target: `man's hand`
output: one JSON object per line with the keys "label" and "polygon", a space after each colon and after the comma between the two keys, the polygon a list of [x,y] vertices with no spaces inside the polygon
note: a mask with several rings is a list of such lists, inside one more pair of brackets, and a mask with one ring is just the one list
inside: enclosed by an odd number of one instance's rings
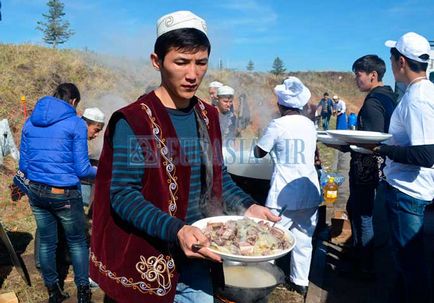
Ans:
{"label": "man's hand", "polygon": [[346,152],[348,147],[348,145],[342,145],[330,144],[322,143],[325,145],[330,148],[336,149],[342,152]]}
{"label": "man's hand", "polygon": [[[209,241],[199,228],[189,225],[185,225],[179,230],[177,235],[179,240],[180,246],[183,251],[188,258],[193,258],[208,259],[217,262],[222,262],[221,257],[213,253],[206,247],[209,246]],[[193,244],[199,244],[204,247],[197,249],[193,249]]]}
{"label": "man's hand", "polygon": [[353,144],[359,147],[361,147],[367,149],[368,149],[374,152],[378,152],[378,148],[376,148],[380,146],[379,144],[371,143],[356,143],[358,144]]}
{"label": "man's hand", "polygon": [[273,214],[268,208],[256,204],[252,204],[246,211],[244,215],[247,217],[252,217],[261,219],[265,219],[273,222],[277,222],[281,220],[282,219],[278,216]]}

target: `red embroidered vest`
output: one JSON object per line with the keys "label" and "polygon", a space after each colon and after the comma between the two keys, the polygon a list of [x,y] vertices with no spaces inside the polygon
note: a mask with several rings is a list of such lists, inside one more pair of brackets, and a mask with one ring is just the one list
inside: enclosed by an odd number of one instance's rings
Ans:
{"label": "red embroidered vest", "polygon": [[[100,159],[95,186],[95,197],[93,205],[93,216],[91,246],[90,275],[109,296],[118,302],[173,302],[178,278],[176,262],[170,253],[168,243],[148,236],[129,225],[116,216],[110,207],[110,188],[112,173],[113,149],[111,142],[115,124],[121,117],[126,120],[138,138],[153,138],[146,141],[146,146],[142,145],[142,150],[150,149],[159,161],[158,165],[146,169],[142,189],[143,196],[157,207],[173,216],[184,220],[188,206],[190,167],[181,160],[182,155],[179,142],[175,139],[169,150],[166,145],[171,138],[177,138],[176,133],[167,111],[155,94],[151,92],[113,114],[105,132],[103,149]],[[195,109],[200,119],[204,122],[210,138],[213,157],[212,174],[212,203],[221,204],[222,182],[221,156],[221,137],[217,110],[199,99]],[[150,157],[145,151],[144,157]],[[220,204],[215,207],[222,208]]]}

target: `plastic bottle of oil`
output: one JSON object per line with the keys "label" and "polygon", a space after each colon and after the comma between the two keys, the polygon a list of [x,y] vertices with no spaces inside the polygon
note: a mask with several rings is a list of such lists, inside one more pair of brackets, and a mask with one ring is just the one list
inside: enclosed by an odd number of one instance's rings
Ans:
{"label": "plastic bottle of oil", "polygon": [[323,191],[324,201],[326,204],[326,205],[330,206],[336,201],[338,193],[338,186],[334,180],[334,177],[330,177],[327,182],[325,186],[324,184]]}

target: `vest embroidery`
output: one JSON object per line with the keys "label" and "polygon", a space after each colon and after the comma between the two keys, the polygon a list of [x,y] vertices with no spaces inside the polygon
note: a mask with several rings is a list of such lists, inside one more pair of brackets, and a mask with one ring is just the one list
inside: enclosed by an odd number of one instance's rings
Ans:
{"label": "vest embroidery", "polygon": [[173,158],[169,156],[169,151],[165,143],[167,139],[162,138],[162,134],[161,127],[154,121],[156,120],[150,108],[146,104],[142,103],[141,104],[142,109],[146,111],[152,125],[152,131],[161,155],[164,159],[163,164],[165,167],[166,173],[168,177],[167,181],[169,188],[170,197],[168,210],[170,215],[174,216],[177,210],[177,206],[176,202],[178,199],[177,192],[178,194],[178,186],[176,172],[176,168],[173,162]]}
{"label": "vest embroidery", "polygon": [[[133,278],[119,277],[115,273],[108,270],[102,262],[98,261],[94,253],[92,251],[90,254],[91,261],[98,269],[101,273],[111,279],[112,279],[126,287],[130,287],[133,289],[145,294],[151,294],[159,296],[166,296],[172,287],[171,282],[175,268],[174,260],[169,256],[165,256],[161,254],[157,257],[155,256],[151,256],[147,259],[140,255],[140,260],[136,265],[136,270],[140,273],[141,277],[144,281],[134,282]],[[148,281],[149,283],[143,282]]]}
{"label": "vest embroidery", "polygon": [[207,115],[207,110],[205,108],[204,103],[203,105],[202,101],[198,100],[198,104],[201,110],[202,117],[204,120],[206,124],[207,128],[209,128],[209,119]]}

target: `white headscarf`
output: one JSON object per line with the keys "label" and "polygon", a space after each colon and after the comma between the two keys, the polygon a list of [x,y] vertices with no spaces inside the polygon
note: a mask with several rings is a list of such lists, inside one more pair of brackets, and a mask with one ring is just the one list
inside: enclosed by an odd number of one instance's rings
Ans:
{"label": "white headscarf", "polygon": [[309,100],[311,96],[311,93],[307,87],[296,77],[291,76],[286,79],[283,84],[277,86],[273,89],[278,98],[278,103],[283,106],[293,108],[302,109]]}

